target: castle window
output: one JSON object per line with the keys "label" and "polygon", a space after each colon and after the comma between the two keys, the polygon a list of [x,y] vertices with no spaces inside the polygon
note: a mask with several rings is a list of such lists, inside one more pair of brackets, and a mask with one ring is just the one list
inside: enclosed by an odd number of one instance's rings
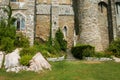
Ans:
{"label": "castle window", "polygon": [[107,4],[104,2],[100,2],[98,5],[99,10],[102,14],[103,13],[108,11],[106,10],[107,8]]}
{"label": "castle window", "polygon": [[118,15],[120,12],[120,2],[116,2],[116,11]]}
{"label": "castle window", "polygon": [[17,31],[21,31],[25,30],[25,18],[20,14],[16,14],[18,15],[15,15],[16,20],[17,19],[15,23],[17,30]]}
{"label": "castle window", "polygon": [[16,22],[17,30],[20,31],[20,19],[18,18]]}
{"label": "castle window", "polygon": [[64,38],[66,39],[67,35],[67,27],[65,25],[63,29]]}

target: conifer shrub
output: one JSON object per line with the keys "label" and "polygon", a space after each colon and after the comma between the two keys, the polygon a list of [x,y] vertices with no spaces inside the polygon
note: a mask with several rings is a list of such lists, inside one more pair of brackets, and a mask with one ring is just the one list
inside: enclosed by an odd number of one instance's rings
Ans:
{"label": "conifer shrub", "polygon": [[1,40],[0,50],[5,51],[7,53],[11,52],[15,49],[14,44],[14,40],[9,37],[3,37]]}
{"label": "conifer shrub", "polygon": [[66,51],[67,47],[67,42],[68,41],[64,40],[64,36],[61,30],[59,29],[61,28],[59,28],[56,33],[55,37],[59,44],[61,50]]}
{"label": "conifer shrub", "polygon": [[93,55],[95,52],[95,48],[93,46],[89,45],[81,45],[73,47],[72,47],[71,51],[74,57],[81,59],[83,59],[83,57],[88,57],[93,56]]}

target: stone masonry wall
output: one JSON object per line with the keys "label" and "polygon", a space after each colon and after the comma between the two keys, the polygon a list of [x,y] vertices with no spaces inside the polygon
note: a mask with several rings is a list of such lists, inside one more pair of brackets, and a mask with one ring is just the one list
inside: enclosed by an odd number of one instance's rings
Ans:
{"label": "stone masonry wall", "polygon": [[[54,35],[52,35],[54,38],[55,33],[59,26],[60,27],[62,31],[65,26],[67,27],[67,35],[66,39],[68,42],[68,47],[69,47],[73,46],[74,30],[74,15],[73,8],[71,4],[69,6],[67,3],[67,5],[59,3],[56,4],[55,2],[53,3],[54,2],[44,4],[45,3],[41,3],[43,2],[39,0],[39,2],[36,6],[36,11],[37,9],[36,13],[37,17],[36,15],[36,37],[41,39],[45,41],[48,40],[50,28],[50,24],[52,24],[52,34]],[[56,0],[58,1],[60,0]]]}
{"label": "stone masonry wall", "polygon": [[30,45],[33,45],[34,41],[34,37],[35,23],[35,0],[28,0],[27,3],[28,6],[27,7],[28,9],[26,15],[27,15],[27,19],[26,23],[27,27],[27,33],[26,33],[30,40]]}
{"label": "stone masonry wall", "polygon": [[50,30],[50,15],[37,15],[36,18],[36,37],[42,39],[43,41],[47,41],[49,36]]}
{"label": "stone masonry wall", "polygon": [[89,44],[95,46],[95,47],[97,51],[101,51],[105,49],[108,45],[109,42],[108,37],[108,29],[106,28],[108,28],[107,24],[108,26],[107,21],[107,16],[106,14],[108,13],[104,14],[104,15],[99,12],[98,7],[99,9],[98,4],[101,0],[83,0],[82,2],[79,0],[79,3],[81,3],[79,8],[79,12],[83,14],[79,14],[79,20],[82,22],[79,22],[80,24],[79,23],[80,27],[80,43],[85,44]]}
{"label": "stone masonry wall", "polygon": [[34,37],[35,23],[35,0],[27,0],[23,2],[11,2],[11,4],[13,11],[13,16],[17,14],[20,14],[25,17],[25,30],[21,32],[24,32],[29,39],[30,41],[30,45],[33,45],[34,41]]}
{"label": "stone masonry wall", "polygon": [[63,32],[64,34],[64,27],[67,27],[67,31],[65,39],[66,41],[67,39],[68,45],[69,48],[75,44],[73,44],[74,40],[74,16],[59,16],[59,25],[61,29]]}
{"label": "stone masonry wall", "polygon": [[117,37],[120,37],[120,1],[115,1],[118,3],[116,4],[115,5],[115,11],[116,15],[114,16],[116,16],[116,20],[117,30]]}

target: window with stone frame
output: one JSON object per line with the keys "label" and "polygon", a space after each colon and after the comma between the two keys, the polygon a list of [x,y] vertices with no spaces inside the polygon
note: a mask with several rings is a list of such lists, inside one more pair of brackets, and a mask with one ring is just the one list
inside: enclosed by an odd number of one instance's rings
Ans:
{"label": "window with stone frame", "polygon": [[67,36],[67,27],[65,26],[64,25],[63,30],[64,37],[66,40]]}
{"label": "window with stone frame", "polygon": [[15,26],[16,26],[17,31],[24,31],[25,29],[25,17],[20,14],[16,14],[14,17],[16,18]]}
{"label": "window with stone frame", "polygon": [[101,13],[107,13],[107,4],[105,2],[101,2],[98,4],[98,8]]}
{"label": "window with stone frame", "polygon": [[116,13],[119,14],[120,14],[120,2],[116,2]]}

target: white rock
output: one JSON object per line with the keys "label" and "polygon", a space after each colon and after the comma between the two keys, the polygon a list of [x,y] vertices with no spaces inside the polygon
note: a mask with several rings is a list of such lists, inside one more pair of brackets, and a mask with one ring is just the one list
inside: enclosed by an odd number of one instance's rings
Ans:
{"label": "white rock", "polygon": [[120,58],[118,58],[114,56],[111,57],[113,58],[115,62],[120,62]]}
{"label": "white rock", "polygon": [[11,68],[12,68],[16,67],[20,65],[19,62],[20,57],[19,54],[19,49],[14,50],[12,53],[10,53],[5,56],[5,63],[4,61],[5,68],[8,68],[6,69]]}
{"label": "white rock", "polygon": [[32,59],[31,61],[30,59],[30,65],[29,70],[37,72],[44,70],[42,69],[47,69],[51,70],[51,66],[47,61],[41,54],[40,52],[36,54]]}
{"label": "white rock", "polygon": [[0,69],[2,66],[3,59],[4,55],[4,52],[1,52],[0,50]]}

